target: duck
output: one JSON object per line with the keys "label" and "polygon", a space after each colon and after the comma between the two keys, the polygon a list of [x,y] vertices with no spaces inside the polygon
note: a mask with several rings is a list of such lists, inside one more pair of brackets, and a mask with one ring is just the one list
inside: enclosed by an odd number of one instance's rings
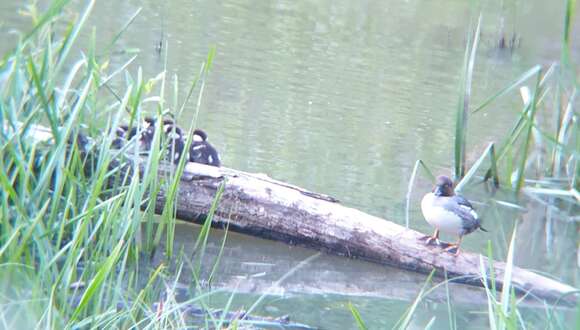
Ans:
{"label": "duck", "polygon": [[[168,150],[168,154],[167,158],[175,164],[178,164],[184,154],[185,148],[185,142],[183,133],[182,129],[173,122],[174,121],[166,118],[163,122],[163,128],[165,135]],[[189,154],[187,153],[186,157],[189,158]]]}
{"label": "duck", "polygon": [[451,252],[455,250],[454,254],[459,256],[460,247],[463,237],[479,229],[486,232],[488,231],[481,226],[481,219],[470,202],[462,196],[455,194],[453,182],[449,177],[443,175],[437,177],[435,186],[433,190],[425,195],[421,202],[421,209],[425,219],[431,226],[435,227],[435,233],[431,236],[427,236],[426,242],[427,246],[433,242],[440,246],[439,237],[440,232],[458,236],[457,243],[448,245],[445,250]]}
{"label": "duck", "polygon": [[[161,151],[165,147],[167,151],[166,159],[177,165],[184,154],[185,144],[183,130],[175,123],[173,119],[166,118],[161,121],[160,129],[163,135],[164,142],[160,146]],[[143,149],[150,152],[152,146],[153,140],[157,126],[157,119],[150,117],[145,117],[143,125],[143,130],[140,137],[140,141]]]}
{"label": "duck", "polygon": [[140,149],[143,151],[150,151],[152,145],[156,127],[156,119],[152,117],[146,117],[143,119],[141,132],[139,138]]}
{"label": "duck", "polygon": [[189,152],[189,161],[212,166],[221,167],[221,162],[217,151],[207,140],[207,136],[206,132],[200,129],[195,129],[193,133],[193,138]]}
{"label": "duck", "polygon": [[160,128],[165,142],[159,148],[167,148],[167,159],[177,165],[183,156],[189,161],[219,167],[221,163],[217,150],[207,141],[207,133],[201,129],[195,129],[192,135],[192,142],[189,150],[185,150],[185,135],[182,130],[172,119],[166,118],[161,121],[161,125],[159,125],[157,119],[150,117],[145,117],[139,129],[135,127],[129,128],[128,125],[121,125],[115,128],[115,137],[112,143],[113,147],[117,149],[121,149],[127,141],[138,135],[139,149],[143,152],[147,152],[151,150],[155,133],[158,127]]}
{"label": "duck", "polygon": [[115,136],[112,142],[112,147],[115,149],[121,149],[125,143],[126,139],[125,137],[127,132],[127,128],[125,126],[127,125],[122,125],[120,126],[115,128]]}
{"label": "duck", "polygon": [[130,140],[135,136],[137,132],[137,128],[135,127],[129,128],[128,125],[121,125],[115,128],[115,137],[112,142],[112,147],[115,149],[120,149],[124,146],[126,142]]}

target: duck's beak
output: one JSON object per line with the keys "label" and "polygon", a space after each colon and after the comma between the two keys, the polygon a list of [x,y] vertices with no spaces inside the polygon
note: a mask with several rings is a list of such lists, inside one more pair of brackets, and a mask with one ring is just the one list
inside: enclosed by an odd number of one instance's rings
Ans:
{"label": "duck's beak", "polygon": [[438,185],[434,187],[433,192],[435,196],[441,196],[445,193],[444,192],[441,186]]}

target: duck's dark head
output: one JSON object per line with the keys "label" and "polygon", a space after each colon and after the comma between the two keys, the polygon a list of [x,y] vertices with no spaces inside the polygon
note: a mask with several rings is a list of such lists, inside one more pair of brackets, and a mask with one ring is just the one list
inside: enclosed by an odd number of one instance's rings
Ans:
{"label": "duck's dark head", "polygon": [[193,133],[193,141],[199,142],[208,140],[207,139],[207,135],[203,130],[199,129],[195,129]]}
{"label": "duck's dark head", "polygon": [[146,130],[147,129],[151,127],[154,127],[156,122],[156,119],[152,117],[145,117],[144,120],[143,126]]}
{"label": "duck's dark head", "polygon": [[125,137],[125,136],[129,130],[128,126],[126,125],[121,125],[117,127],[116,127],[115,131],[115,135],[118,137]]}
{"label": "duck's dark head", "polygon": [[164,121],[164,127],[165,133],[167,138],[172,139],[180,139],[184,136],[180,127],[176,125],[171,121],[170,123],[165,123]]}
{"label": "duck's dark head", "polygon": [[436,180],[436,185],[433,190],[433,193],[437,196],[454,196],[453,182],[449,177],[445,176],[438,176]]}
{"label": "duck's dark head", "polygon": [[163,120],[163,124],[164,126],[171,125],[173,125],[171,126],[175,125],[175,123],[172,119],[166,118]]}

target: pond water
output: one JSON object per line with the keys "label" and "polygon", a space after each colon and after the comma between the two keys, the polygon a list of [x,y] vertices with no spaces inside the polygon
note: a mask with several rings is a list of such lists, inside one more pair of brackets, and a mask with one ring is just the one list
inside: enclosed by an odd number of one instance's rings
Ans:
{"label": "pond water", "polygon": [[[473,82],[473,105],[477,105],[535,64],[547,65],[559,57],[564,4],[545,1],[490,1],[473,7],[464,0],[429,2],[418,0],[394,1],[238,1],[146,1],[98,2],[87,26],[96,26],[97,45],[106,45],[140,6],[143,10],[117,44],[110,66],[118,66],[139,51],[138,57],[129,69],[136,73],[141,66],[145,77],[153,77],[167,66],[168,72],[178,74],[181,98],[212,46],[216,48],[215,60],[205,89],[198,126],[206,129],[213,144],[220,150],[224,166],[268,175],[339,199],[344,204],[402,224],[405,220],[405,194],[415,161],[422,158],[436,173],[451,174],[455,112],[467,33],[482,11],[482,33]],[[347,305],[352,302],[372,328],[390,328],[412,302],[427,276],[335,257],[321,255],[286,280],[259,308],[259,313],[274,316],[287,313],[296,321],[328,329],[356,327]],[[484,253],[489,240],[498,259],[505,257],[513,224],[518,218],[527,220],[519,229],[523,236],[535,238],[517,241],[516,264],[544,271],[575,285],[578,274],[575,258],[576,228],[567,214],[553,214],[548,236],[543,204],[519,201],[530,210],[526,214],[489,201],[510,199],[509,194],[488,195],[482,185],[473,185],[464,193],[481,207],[490,234],[476,233],[466,238],[464,248]],[[236,304],[248,306],[295,265],[316,252],[238,235],[230,235],[222,261],[218,286],[239,292]],[[522,104],[518,95],[514,93],[493,104],[488,110],[470,117],[468,159],[473,162],[490,141],[497,141],[509,130]],[[468,326],[486,328],[485,305],[472,302],[480,293],[457,285],[450,290],[458,328]],[[421,329],[434,318],[434,328],[450,327],[445,291],[422,303],[411,325]],[[17,35],[7,33],[14,28],[25,30],[30,26],[26,18],[14,14],[23,4],[19,1],[0,2],[0,31],[7,41],[0,46],[3,52],[14,44]],[[430,188],[427,180],[419,177],[412,200],[410,227],[425,232],[432,231],[419,214],[419,197]],[[178,225],[178,243],[187,246],[196,231],[195,226]],[[520,40],[516,49],[497,48],[501,36]],[[188,124],[193,116],[196,102],[191,102],[179,119]],[[155,49],[161,40],[163,47],[161,55]],[[533,308],[528,317],[531,323],[536,317]],[[228,294],[212,303],[226,302]],[[91,28],[83,34],[88,43]],[[74,3],[71,11],[83,5]]]}

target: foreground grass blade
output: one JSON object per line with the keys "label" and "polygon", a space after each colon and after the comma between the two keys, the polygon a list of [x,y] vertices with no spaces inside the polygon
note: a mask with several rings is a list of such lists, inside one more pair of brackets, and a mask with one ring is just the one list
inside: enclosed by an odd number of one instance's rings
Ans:
{"label": "foreground grass blade", "polygon": [[124,242],[123,241],[119,241],[109,257],[105,261],[87,287],[81,298],[80,302],[73,313],[71,319],[76,320],[84,309],[88,307],[88,304],[91,298],[96,294],[98,290],[105,280],[107,276],[111,274],[116,263],[119,259]]}
{"label": "foreground grass blade", "polygon": [[404,315],[396,324],[392,329],[399,329],[403,330],[408,328],[412,319],[413,314],[424,297],[427,291],[427,287],[431,284],[431,281],[435,273],[435,268],[429,275],[419,293],[414,301],[404,314]]}
{"label": "foreground grass blade", "polygon": [[359,312],[354,305],[350,302],[349,301],[348,306],[350,311],[354,318],[356,323],[359,330],[364,330],[368,329],[363,320]]}

